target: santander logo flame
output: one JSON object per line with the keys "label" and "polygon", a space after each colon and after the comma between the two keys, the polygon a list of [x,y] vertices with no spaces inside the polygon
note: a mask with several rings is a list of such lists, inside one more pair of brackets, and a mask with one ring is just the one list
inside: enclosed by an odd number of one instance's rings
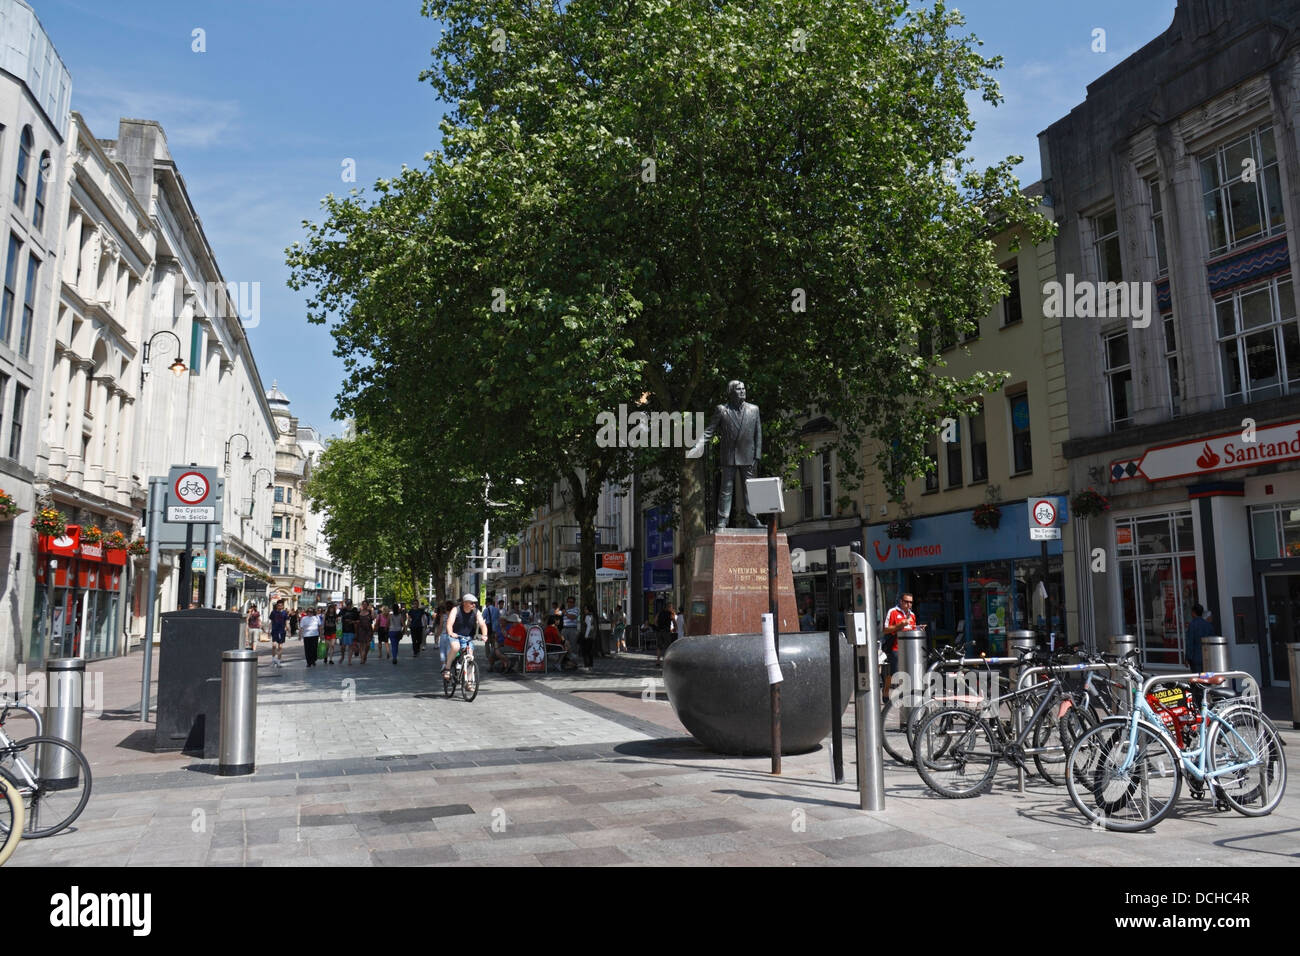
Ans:
{"label": "santander logo flame", "polygon": [[1196,458],[1195,462],[1198,467],[1202,469],[1209,469],[1214,467],[1219,464],[1221,460],[1219,455],[1211,448],[1208,443],[1204,443],[1202,454]]}

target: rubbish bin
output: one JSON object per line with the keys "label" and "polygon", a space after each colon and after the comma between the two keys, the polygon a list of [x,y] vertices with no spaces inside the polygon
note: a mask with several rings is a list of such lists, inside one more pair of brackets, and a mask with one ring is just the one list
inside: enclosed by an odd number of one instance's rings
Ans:
{"label": "rubbish bin", "polygon": [[255,767],[257,660],[255,649],[236,649],[221,652],[222,672],[220,718],[221,725],[218,773],[223,776],[252,774]]}
{"label": "rubbish bin", "polygon": [[158,660],[157,718],[154,751],[186,751],[201,755],[207,734],[206,725],[217,721],[217,714],[205,712],[202,696],[205,680],[221,677],[222,651],[243,647],[243,621],[239,613],[201,608],[165,612],[161,616],[161,641]]}
{"label": "rubbish bin", "polygon": [[[1037,633],[1032,630],[1008,630],[1006,639],[1007,645],[1006,656],[1015,658],[1021,651],[1034,650],[1037,646]],[[1017,666],[1012,668],[1008,675],[1013,690],[1019,678],[1020,668]]]}
{"label": "rubbish bin", "polygon": [[1222,672],[1230,670],[1230,666],[1227,637],[1217,635],[1210,635],[1202,638],[1202,655],[1204,670],[1208,672]]}
{"label": "rubbish bin", "polygon": [[[84,679],[85,661],[80,658],[59,658],[46,662],[47,682],[47,703],[42,717],[44,735],[62,739],[80,750],[82,735]],[[38,774],[42,780],[52,782],[75,782],[80,766],[65,750],[47,747],[40,747]]]}
{"label": "rubbish bin", "polygon": [[921,696],[927,668],[926,653],[926,634],[924,630],[916,629],[907,629],[896,632],[898,647],[898,672],[904,675],[900,686],[904,693],[899,702],[903,705],[900,712],[901,718],[905,721],[909,718],[913,709],[923,703]]}
{"label": "rubbish bin", "polygon": [[1288,653],[1291,694],[1291,708],[1293,728],[1300,729],[1300,643],[1291,643],[1287,645]]}
{"label": "rubbish bin", "polygon": [[1126,634],[1114,635],[1110,637],[1110,653],[1117,656],[1121,657],[1138,648],[1138,641],[1136,635]]}

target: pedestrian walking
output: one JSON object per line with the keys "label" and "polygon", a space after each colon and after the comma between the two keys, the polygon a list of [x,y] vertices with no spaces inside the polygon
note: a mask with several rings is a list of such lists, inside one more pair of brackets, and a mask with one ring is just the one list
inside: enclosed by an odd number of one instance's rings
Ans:
{"label": "pedestrian walking", "polygon": [[314,608],[308,608],[303,614],[299,623],[299,632],[302,638],[307,666],[312,667],[316,665],[318,657],[318,649],[321,621]]}
{"label": "pedestrian walking", "polygon": [[616,607],[613,623],[612,633],[614,638],[615,648],[615,653],[627,652],[626,635],[627,628],[626,615],[621,604]]}
{"label": "pedestrian walking", "polygon": [[571,595],[566,600],[565,608],[562,613],[562,635],[569,653],[564,665],[567,670],[579,666],[579,647],[578,640],[581,621],[575,598]]}
{"label": "pedestrian walking", "polygon": [[401,604],[397,603],[389,617],[386,636],[381,634],[381,643],[385,636],[391,648],[391,660],[393,665],[397,666],[398,647],[404,631],[406,619],[406,613]]}
{"label": "pedestrian walking", "polygon": [[322,627],[323,635],[326,645],[326,658],[327,664],[331,665],[335,664],[334,656],[337,638],[338,616],[335,603],[329,603],[322,618]]}
{"label": "pedestrian walking", "polygon": [[296,608],[289,612],[288,621],[290,639],[298,635],[300,615],[300,610]]}
{"label": "pedestrian walking", "polygon": [[1189,670],[1199,673],[1204,668],[1203,657],[1202,637],[1213,635],[1213,627],[1204,617],[1204,607],[1198,603],[1192,606],[1192,618],[1186,630],[1186,643],[1185,654]]}
{"label": "pedestrian walking", "polygon": [[354,656],[359,652],[362,665],[366,662],[376,626],[377,616],[369,601],[363,600],[357,613]]}
{"label": "pedestrian walking", "polygon": [[588,671],[594,670],[593,653],[597,630],[596,617],[594,607],[590,604],[586,604],[583,609],[582,621],[580,627],[581,636],[579,640],[583,663]]}
{"label": "pedestrian walking", "polygon": [[272,650],[272,666],[280,669],[283,665],[282,654],[287,635],[288,613],[284,607],[284,600],[276,602],[270,615]]}
{"label": "pedestrian walking", "polygon": [[250,603],[248,609],[246,620],[246,645],[247,649],[253,649],[259,637],[261,625],[261,617],[256,603]]}
{"label": "pedestrian walking", "polygon": [[425,632],[429,625],[428,611],[421,607],[418,599],[413,601],[410,613],[409,622],[413,651],[413,657],[418,657],[423,645]]}
{"label": "pedestrian walking", "polygon": [[[349,665],[356,656],[357,652],[357,644],[356,635],[359,612],[358,608],[354,606],[350,598],[345,600],[344,608],[340,615],[341,639],[344,659]],[[362,661],[364,664],[364,655]]]}
{"label": "pedestrian walking", "polygon": [[673,623],[672,611],[670,605],[664,605],[657,614],[655,621],[656,657],[656,667],[662,667],[662,658],[671,639]]}

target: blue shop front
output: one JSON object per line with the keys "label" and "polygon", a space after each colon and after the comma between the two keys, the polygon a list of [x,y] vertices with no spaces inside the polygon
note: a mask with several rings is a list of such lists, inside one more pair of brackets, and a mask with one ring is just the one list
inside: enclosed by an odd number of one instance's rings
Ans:
{"label": "blue shop front", "polygon": [[[1065,632],[1065,596],[1061,539],[1048,541],[1045,589],[1041,541],[1030,541],[1027,502],[1001,504],[1002,519],[997,529],[981,529],[974,524],[971,510],[911,518],[911,533],[907,539],[887,537],[888,522],[867,526],[864,552],[876,575],[877,595],[882,618],[904,592],[913,594],[917,624],[926,624],[932,644],[965,642],[978,650],[997,654],[1005,649],[1006,631],[1034,627],[1052,636],[1057,648],[1074,641]],[[1060,512],[1065,522],[1065,499],[1058,499]]]}

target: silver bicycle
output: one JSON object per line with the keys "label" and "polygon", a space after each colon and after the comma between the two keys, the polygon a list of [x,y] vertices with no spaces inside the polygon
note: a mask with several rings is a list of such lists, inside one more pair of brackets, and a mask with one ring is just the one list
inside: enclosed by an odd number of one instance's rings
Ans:
{"label": "silver bicycle", "polygon": [[[90,799],[92,780],[91,770],[83,752],[63,739],[41,735],[40,713],[20,701],[28,694],[24,691],[4,696],[0,710],[0,775],[21,793],[25,809],[23,838],[39,838],[54,835],[71,825],[84,809]],[[25,713],[35,720],[37,732],[34,736],[15,741],[5,733],[4,725],[13,710]],[[8,835],[11,824],[7,818],[0,818],[0,835]]]}

